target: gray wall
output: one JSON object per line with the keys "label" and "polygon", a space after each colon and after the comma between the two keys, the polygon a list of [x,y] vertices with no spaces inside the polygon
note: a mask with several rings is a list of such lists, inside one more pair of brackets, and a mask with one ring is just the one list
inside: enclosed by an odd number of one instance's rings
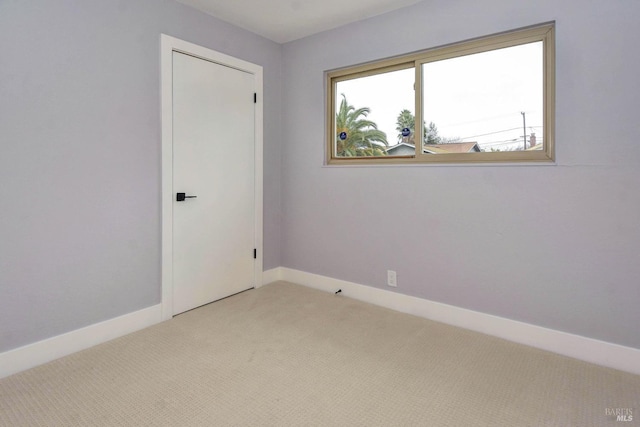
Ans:
{"label": "gray wall", "polygon": [[[640,92],[637,80],[640,60],[638,53],[640,2],[624,0],[568,1],[434,0],[284,45],[283,133],[283,266],[386,289],[386,269],[397,270],[398,292],[640,349],[640,248],[640,167],[640,119]],[[557,166],[323,167],[324,107],[323,71],[553,20],[557,20]]]}
{"label": "gray wall", "polygon": [[160,187],[160,109],[159,56],[160,32],[172,35],[264,66],[265,84],[265,176],[264,180],[265,270],[281,265],[280,242],[281,46],[170,0],[0,0],[0,352],[160,303]]}

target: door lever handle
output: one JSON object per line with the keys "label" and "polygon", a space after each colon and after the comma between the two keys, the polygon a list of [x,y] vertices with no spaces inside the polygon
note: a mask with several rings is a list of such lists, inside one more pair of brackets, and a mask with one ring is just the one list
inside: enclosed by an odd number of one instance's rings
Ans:
{"label": "door lever handle", "polygon": [[176,201],[183,201],[187,198],[196,198],[198,197],[194,195],[188,196],[185,194],[187,193],[180,192],[176,193]]}

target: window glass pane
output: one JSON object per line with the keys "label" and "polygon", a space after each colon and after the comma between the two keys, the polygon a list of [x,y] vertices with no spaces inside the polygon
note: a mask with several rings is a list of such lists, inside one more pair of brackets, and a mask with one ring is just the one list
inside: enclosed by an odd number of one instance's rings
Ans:
{"label": "window glass pane", "polygon": [[479,151],[483,152],[537,150],[543,150],[543,42],[537,42],[422,64],[423,88],[424,152],[430,154],[456,153]]}
{"label": "window glass pane", "polygon": [[408,144],[399,144],[403,141],[402,130],[405,129],[404,141],[408,142],[412,139],[414,124],[414,107],[415,103],[414,86],[415,72],[413,68],[411,68],[336,82],[334,157],[376,157],[394,155],[415,155],[415,150]]}

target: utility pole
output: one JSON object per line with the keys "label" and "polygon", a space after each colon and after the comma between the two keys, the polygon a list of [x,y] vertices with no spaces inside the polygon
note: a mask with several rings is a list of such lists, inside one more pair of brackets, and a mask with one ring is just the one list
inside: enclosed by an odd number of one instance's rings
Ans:
{"label": "utility pole", "polygon": [[526,125],[525,112],[521,112],[523,119],[523,133],[524,147],[525,152],[527,148],[526,139]]}

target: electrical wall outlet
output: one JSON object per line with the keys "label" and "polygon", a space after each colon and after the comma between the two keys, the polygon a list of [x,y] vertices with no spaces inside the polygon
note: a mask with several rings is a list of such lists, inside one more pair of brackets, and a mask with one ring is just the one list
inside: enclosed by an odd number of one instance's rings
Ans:
{"label": "electrical wall outlet", "polygon": [[387,270],[387,282],[388,286],[395,287],[397,287],[397,278],[396,271],[391,270]]}

